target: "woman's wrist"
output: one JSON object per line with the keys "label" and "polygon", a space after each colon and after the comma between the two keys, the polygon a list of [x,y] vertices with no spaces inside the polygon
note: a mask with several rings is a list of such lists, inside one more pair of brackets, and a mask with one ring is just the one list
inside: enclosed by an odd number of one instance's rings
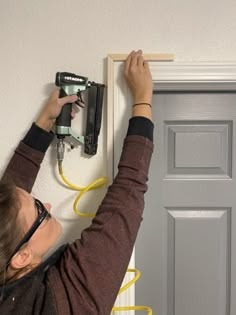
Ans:
{"label": "woman's wrist", "polygon": [[149,95],[149,92],[147,95],[139,96],[134,96],[133,99],[134,100],[134,104],[139,103],[151,103],[152,101],[152,95]]}
{"label": "woman's wrist", "polygon": [[133,104],[133,107],[141,105],[147,105],[151,107],[153,106],[149,103],[143,102],[140,103],[137,103]]}
{"label": "woman's wrist", "polygon": [[138,116],[145,117],[151,120],[152,120],[152,110],[151,103],[144,102],[140,102],[138,103],[134,103],[132,107],[132,115],[133,117]]}
{"label": "woman's wrist", "polygon": [[50,119],[44,119],[43,117],[39,117],[37,121],[35,123],[36,125],[42,129],[43,129],[48,132],[50,132],[54,124],[54,121]]}

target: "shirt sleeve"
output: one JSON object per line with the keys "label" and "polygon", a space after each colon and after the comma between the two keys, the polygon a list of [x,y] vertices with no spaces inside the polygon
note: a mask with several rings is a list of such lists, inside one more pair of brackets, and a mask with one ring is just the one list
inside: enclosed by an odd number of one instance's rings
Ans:
{"label": "shirt sleeve", "polygon": [[127,133],[127,135],[139,135],[145,137],[146,137],[152,141],[153,141],[153,137],[154,125],[151,120],[145,117],[137,116],[133,117],[129,120],[129,125]]}
{"label": "shirt sleeve", "polygon": [[135,135],[128,135],[125,140],[121,158],[119,163],[117,176],[114,180],[97,212],[96,216],[89,227],[82,232],[81,239],[76,241],[68,247],[63,256],[58,267],[58,272],[65,288],[69,301],[71,313],[75,313],[79,311],[82,314],[88,314],[109,315],[114,304],[128,266],[140,224],[142,220],[142,214],[144,207],[144,195],[147,189],[148,172],[153,148],[152,142],[146,137]]}
{"label": "shirt sleeve", "polygon": [[33,123],[31,127],[27,133],[22,141],[23,143],[32,148],[41,152],[45,153],[52,141],[54,137],[54,135],[51,131],[50,133],[39,127],[34,123]]}
{"label": "shirt sleeve", "polygon": [[15,150],[13,155],[9,162],[3,175],[2,180],[7,178],[14,182],[16,186],[20,187],[30,193],[35,181],[46,151],[51,142],[53,138],[53,134],[47,132],[39,127],[35,124],[33,124],[22,141],[19,144]]}

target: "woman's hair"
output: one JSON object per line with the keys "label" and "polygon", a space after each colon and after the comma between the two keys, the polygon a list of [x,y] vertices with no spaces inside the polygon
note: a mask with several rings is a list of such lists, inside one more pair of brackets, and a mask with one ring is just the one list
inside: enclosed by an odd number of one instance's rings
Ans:
{"label": "woman's hair", "polygon": [[9,281],[6,271],[9,260],[16,247],[24,235],[24,232],[21,223],[20,225],[19,215],[20,203],[16,189],[16,186],[9,179],[5,179],[0,181],[0,285],[2,285]]}

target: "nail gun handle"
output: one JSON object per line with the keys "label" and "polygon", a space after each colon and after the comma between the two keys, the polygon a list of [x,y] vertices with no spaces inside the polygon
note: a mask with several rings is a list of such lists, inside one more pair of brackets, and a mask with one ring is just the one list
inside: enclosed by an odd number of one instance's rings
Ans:
{"label": "nail gun handle", "polygon": [[[60,114],[57,118],[56,121],[56,126],[65,127],[70,127],[71,125],[71,116],[72,104],[70,103],[68,103],[64,105]],[[61,98],[67,96],[66,92],[61,88],[60,91],[59,98]]]}

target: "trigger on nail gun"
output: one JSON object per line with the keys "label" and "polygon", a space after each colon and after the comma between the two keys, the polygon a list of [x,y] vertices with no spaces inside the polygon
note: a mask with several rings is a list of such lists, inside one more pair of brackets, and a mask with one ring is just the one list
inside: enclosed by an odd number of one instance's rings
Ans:
{"label": "trigger on nail gun", "polygon": [[85,107],[85,103],[82,97],[80,89],[77,93],[78,98],[76,102],[74,103],[77,104],[79,107],[84,108]]}

